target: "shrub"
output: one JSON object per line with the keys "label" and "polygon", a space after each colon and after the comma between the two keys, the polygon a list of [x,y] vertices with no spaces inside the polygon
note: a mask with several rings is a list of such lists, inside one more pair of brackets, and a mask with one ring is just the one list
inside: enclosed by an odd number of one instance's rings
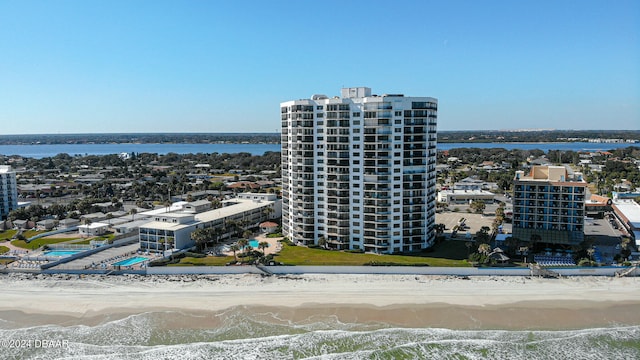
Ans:
{"label": "shrub", "polygon": [[186,252],[185,251],[184,256],[188,257],[199,258],[203,258],[207,256],[205,254],[190,252]]}
{"label": "shrub", "polygon": [[362,249],[355,249],[353,250],[345,250],[346,253],[356,253],[360,254],[366,252]]}
{"label": "shrub", "polygon": [[582,258],[578,263],[578,266],[587,267],[594,266],[595,263],[591,261],[592,260],[586,258]]}
{"label": "shrub", "polygon": [[293,242],[287,238],[285,238],[279,241],[282,243],[283,243],[287,245],[294,246]]}

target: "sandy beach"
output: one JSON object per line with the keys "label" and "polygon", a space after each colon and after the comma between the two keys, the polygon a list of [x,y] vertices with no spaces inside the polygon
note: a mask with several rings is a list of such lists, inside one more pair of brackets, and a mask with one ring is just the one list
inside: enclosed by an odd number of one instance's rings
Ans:
{"label": "sandy beach", "polygon": [[[21,318],[20,322],[35,325],[50,323],[94,324],[107,317],[111,319],[145,312],[170,310],[190,313],[217,312],[244,306],[255,312],[277,313],[279,318],[288,321],[303,322],[316,316],[332,316],[343,322],[383,322],[401,327],[440,327],[461,329],[492,328],[519,329],[566,329],[618,325],[640,325],[640,278],[577,277],[557,279],[514,277],[475,277],[468,279],[444,276],[374,275],[322,275],[316,274],[288,276],[232,275],[143,277],[133,276],[17,275],[0,276],[0,311],[6,316]],[[192,322],[191,327],[207,326]]]}

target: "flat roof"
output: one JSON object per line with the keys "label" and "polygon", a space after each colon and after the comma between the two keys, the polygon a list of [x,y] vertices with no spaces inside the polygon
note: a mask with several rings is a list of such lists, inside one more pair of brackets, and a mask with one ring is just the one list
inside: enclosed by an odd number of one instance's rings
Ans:
{"label": "flat roof", "polygon": [[632,200],[615,200],[613,203],[618,209],[628,220],[635,229],[640,229],[640,205]]}
{"label": "flat roof", "polygon": [[167,210],[167,207],[162,207],[152,210],[147,211],[140,213],[140,215],[151,216],[152,216],[164,213],[174,212],[182,209],[185,204],[189,203],[185,201],[179,201],[181,202],[177,202],[173,203]]}
{"label": "flat roof", "polygon": [[139,226],[143,228],[148,228],[164,230],[172,230],[174,231],[195,226],[199,222],[195,221],[181,224],[179,223],[166,222],[156,221],[152,221]]}
{"label": "flat roof", "polygon": [[107,227],[110,225],[106,223],[97,222],[86,225],[80,225],[79,228],[96,229],[96,228]]}
{"label": "flat roof", "polygon": [[196,220],[204,222],[208,222],[242,213],[248,211],[270,205],[274,203],[274,201],[265,200],[257,201],[246,199],[237,199],[237,198],[230,201],[236,203],[233,205],[226,206],[217,209],[211,210],[195,215]]}

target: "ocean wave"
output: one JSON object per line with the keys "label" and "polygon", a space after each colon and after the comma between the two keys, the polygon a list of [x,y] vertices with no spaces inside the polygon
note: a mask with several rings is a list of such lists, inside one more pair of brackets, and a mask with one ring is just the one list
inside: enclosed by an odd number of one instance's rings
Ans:
{"label": "ocean wave", "polygon": [[398,328],[380,323],[370,324],[344,323],[331,316],[314,316],[297,322],[293,322],[272,311],[252,311],[242,306],[222,312],[198,314],[171,311],[137,314],[114,320],[108,318],[96,325],[48,325],[0,329],[1,339],[20,339],[34,342],[40,340],[66,340],[66,347],[4,347],[0,358],[13,359],[203,359],[227,359],[232,358],[255,359],[512,359],[553,359],[564,358],[601,359],[640,358],[640,326],[623,326],[576,330],[548,331],[466,330],[432,328]]}

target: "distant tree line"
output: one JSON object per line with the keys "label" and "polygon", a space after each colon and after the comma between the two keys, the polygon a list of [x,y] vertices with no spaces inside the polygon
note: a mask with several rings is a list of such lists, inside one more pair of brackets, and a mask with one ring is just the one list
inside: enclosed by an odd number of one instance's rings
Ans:
{"label": "distant tree line", "polygon": [[[39,144],[65,144],[112,143],[187,143],[192,144],[223,143],[268,143],[275,144],[280,143],[280,132],[271,133],[143,133],[121,134],[48,134],[26,135],[0,135],[0,145]],[[438,142],[442,143],[461,142],[469,143],[506,142],[564,142],[570,139],[594,139],[598,138],[611,139],[636,140],[640,139],[640,130],[562,130],[528,131],[473,130],[475,131],[438,131]]]}

